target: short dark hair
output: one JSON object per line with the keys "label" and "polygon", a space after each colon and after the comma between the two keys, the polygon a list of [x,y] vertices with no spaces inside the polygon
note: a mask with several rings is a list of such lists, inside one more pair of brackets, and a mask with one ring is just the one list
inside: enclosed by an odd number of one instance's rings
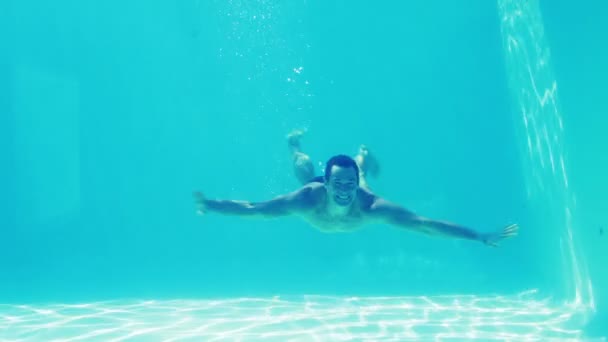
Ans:
{"label": "short dark hair", "polygon": [[359,185],[359,168],[357,164],[354,159],[346,155],[337,155],[332,157],[327,161],[325,169],[325,182],[328,182],[331,175],[331,170],[334,165],[347,168],[350,167],[354,168],[356,173],[356,180]]}

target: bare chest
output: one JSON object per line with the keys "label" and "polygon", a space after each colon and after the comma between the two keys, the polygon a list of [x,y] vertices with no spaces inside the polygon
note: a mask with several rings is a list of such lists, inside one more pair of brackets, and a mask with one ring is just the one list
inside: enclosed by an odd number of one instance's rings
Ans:
{"label": "bare chest", "polygon": [[342,215],[338,216],[334,215],[330,215],[326,212],[322,210],[317,210],[306,215],[305,220],[323,232],[350,232],[358,229],[366,222],[365,215],[359,211],[352,212],[346,215]]}

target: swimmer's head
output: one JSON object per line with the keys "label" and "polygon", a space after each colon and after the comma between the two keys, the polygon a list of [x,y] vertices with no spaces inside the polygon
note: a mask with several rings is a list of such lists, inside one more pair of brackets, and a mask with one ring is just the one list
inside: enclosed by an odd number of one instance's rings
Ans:
{"label": "swimmer's head", "polygon": [[356,196],[359,183],[359,168],[354,159],[345,155],[338,155],[329,159],[326,165],[325,172],[325,183],[329,197],[337,204],[341,206],[347,206],[353,203]]}

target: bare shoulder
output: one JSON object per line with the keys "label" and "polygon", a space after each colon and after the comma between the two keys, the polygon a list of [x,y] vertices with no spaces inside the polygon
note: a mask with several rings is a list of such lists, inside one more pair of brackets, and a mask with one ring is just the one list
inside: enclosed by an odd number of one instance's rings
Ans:
{"label": "bare shoulder", "polygon": [[362,189],[362,194],[360,195],[361,207],[362,211],[366,212],[373,216],[381,216],[401,214],[413,215],[413,213],[399,205],[374,194],[370,192],[372,191]]}
{"label": "bare shoulder", "polygon": [[362,188],[358,188],[358,198],[362,212],[372,212],[379,202],[384,201],[380,197],[371,192],[370,190]]}
{"label": "bare shoulder", "polygon": [[291,199],[305,206],[314,206],[322,201],[326,194],[326,189],[322,183],[310,183],[303,186],[295,191],[289,195]]}

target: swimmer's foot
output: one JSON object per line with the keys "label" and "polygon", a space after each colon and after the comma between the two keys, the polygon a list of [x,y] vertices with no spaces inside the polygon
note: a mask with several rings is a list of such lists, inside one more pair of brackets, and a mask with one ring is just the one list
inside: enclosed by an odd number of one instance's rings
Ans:
{"label": "swimmer's foot", "polygon": [[288,145],[292,152],[300,152],[301,147],[300,146],[300,140],[302,136],[306,133],[306,129],[295,129],[287,135],[287,139]]}
{"label": "swimmer's foot", "polygon": [[376,157],[370,151],[365,145],[360,145],[359,152],[355,159],[361,170],[364,175],[370,175],[375,178],[379,176],[380,170],[379,162]]}

